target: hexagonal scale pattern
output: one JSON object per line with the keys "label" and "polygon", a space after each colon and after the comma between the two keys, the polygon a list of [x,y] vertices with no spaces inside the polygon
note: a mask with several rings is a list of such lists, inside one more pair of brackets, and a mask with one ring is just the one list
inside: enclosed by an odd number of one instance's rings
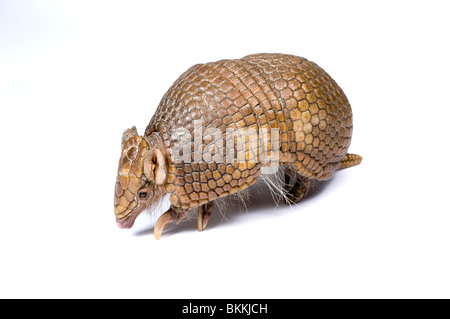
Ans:
{"label": "hexagonal scale pattern", "polygon": [[[234,148],[234,155],[243,160],[226,162],[226,154],[218,151],[235,137],[226,135],[227,129],[245,128],[256,131],[263,129],[279,129],[280,165],[288,165],[295,168],[300,175],[311,179],[326,180],[338,169],[348,150],[352,133],[352,111],[345,94],[332,78],[316,64],[301,57],[279,54],[257,54],[234,60],[223,60],[211,63],[194,65],[179,77],[163,97],[145,133],[159,132],[169,152],[181,149],[186,142],[177,137],[176,130],[181,128],[201,143],[192,143],[190,162],[175,162],[173,156],[169,156],[169,173],[167,191],[171,193],[170,201],[174,207],[192,208],[245,189],[255,182],[263,165],[258,156],[258,145],[237,144]],[[207,128],[218,128],[225,138],[221,139],[207,134]],[[201,126],[203,135],[195,131],[196,126]]]}

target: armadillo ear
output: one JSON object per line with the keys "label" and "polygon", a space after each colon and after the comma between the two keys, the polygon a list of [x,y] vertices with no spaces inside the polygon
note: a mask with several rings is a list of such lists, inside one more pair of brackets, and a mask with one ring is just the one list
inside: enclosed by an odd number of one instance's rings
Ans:
{"label": "armadillo ear", "polygon": [[125,130],[123,133],[121,143],[121,145],[122,149],[127,140],[133,136],[139,135],[138,134],[137,130],[135,126],[134,126],[130,128]]}
{"label": "armadillo ear", "polygon": [[144,164],[144,173],[149,180],[159,185],[163,184],[166,180],[167,174],[167,166],[165,157],[159,149],[155,148],[150,150]]}
{"label": "armadillo ear", "polygon": [[167,173],[166,157],[162,154],[160,150],[156,149],[155,151],[157,162],[155,166],[155,180],[156,184],[162,184],[166,181]]}

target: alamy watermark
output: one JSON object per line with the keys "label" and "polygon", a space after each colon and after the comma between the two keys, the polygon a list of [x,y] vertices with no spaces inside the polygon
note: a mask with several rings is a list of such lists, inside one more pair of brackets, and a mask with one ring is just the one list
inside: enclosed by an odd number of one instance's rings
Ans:
{"label": "alamy watermark", "polygon": [[172,140],[178,141],[172,151],[172,157],[175,163],[235,163],[233,164],[249,163],[253,164],[262,163],[261,174],[273,174],[277,172],[279,164],[280,154],[280,134],[278,128],[260,128],[256,129],[251,127],[235,128],[226,128],[225,131],[219,128],[211,127],[205,129],[200,119],[193,121],[193,130],[191,131],[185,128],[178,128],[172,135]]}

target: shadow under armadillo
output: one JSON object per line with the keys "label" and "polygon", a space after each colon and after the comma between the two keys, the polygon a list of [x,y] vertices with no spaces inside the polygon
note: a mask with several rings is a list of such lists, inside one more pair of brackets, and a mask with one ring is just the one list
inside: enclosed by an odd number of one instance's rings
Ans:
{"label": "shadow under armadillo", "polygon": [[[238,200],[220,200],[215,206],[207,227],[205,231],[218,227],[227,227],[234,224],[250,220],[249,216],[258,215],[259,218],[282,218],[282,213],[292,212],[291,207],[285,203],[283,199],[277,197],[277,194],[272,194],[269,186],[264,183],[260,183],[249,188],[247,198],[242,202]],[[188,231],[197,232],[197,211],[195,208],[190,215],[177,225],[171,224],[163,233],[165,238],[166,237]],[[306,197],[299,203],[294,205],[295,210],[301,210],[301,206],[313,199],[316,200],[323,192],[333,180],[338,179],[339,173],[329,180],[325,181],[314,181]],[[138,231],[133,235],[140,236],[153,235],[154,227],[154,223],[152,223],[149,228]]]}

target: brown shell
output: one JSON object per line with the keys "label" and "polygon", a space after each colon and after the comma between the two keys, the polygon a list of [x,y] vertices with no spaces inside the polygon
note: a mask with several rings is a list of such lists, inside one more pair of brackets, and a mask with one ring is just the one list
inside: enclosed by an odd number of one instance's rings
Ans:
{"label": "brown shell", "polygon": [[[153,132],[160,132],[169,153],[173,150],[182,148],[184,142],[175,136],[177,129],[183,128],[194,136],[195,121],[200,121],[203,131],[209,128],[218,128],[225,135],[227,129],[247,128],[258,130],[279,129],[279,164],[292,166],[300,175],[310,179],[324,180],[329,179],[340,166],[348,150],[352,133],[352,113],[350,105],[344,93],[332,78],[316,64],[301,57],[281,54],[256,54],[233,60],[223,60],[211,63],[195,65],[186,71],[170,88],[161,101],[155,114],[147,128],[145,135],[149,136]],[[201,154],[201,161],[189,163],[183,162],[175,162],[169,155],[169,173],[167,191],[172,193],[170,200],[173,206],[184,208],[194,207],[247,188],[255,182],[263,165],[251,146],[236,145],[235,150],[238,158],[244,151],[247,161],[224,162],[216,159],[225,154],[217,154],[214,149],[207,149],[208,141],[205,136],[203,142],[192,147],[192,161],[196,155]]]}

